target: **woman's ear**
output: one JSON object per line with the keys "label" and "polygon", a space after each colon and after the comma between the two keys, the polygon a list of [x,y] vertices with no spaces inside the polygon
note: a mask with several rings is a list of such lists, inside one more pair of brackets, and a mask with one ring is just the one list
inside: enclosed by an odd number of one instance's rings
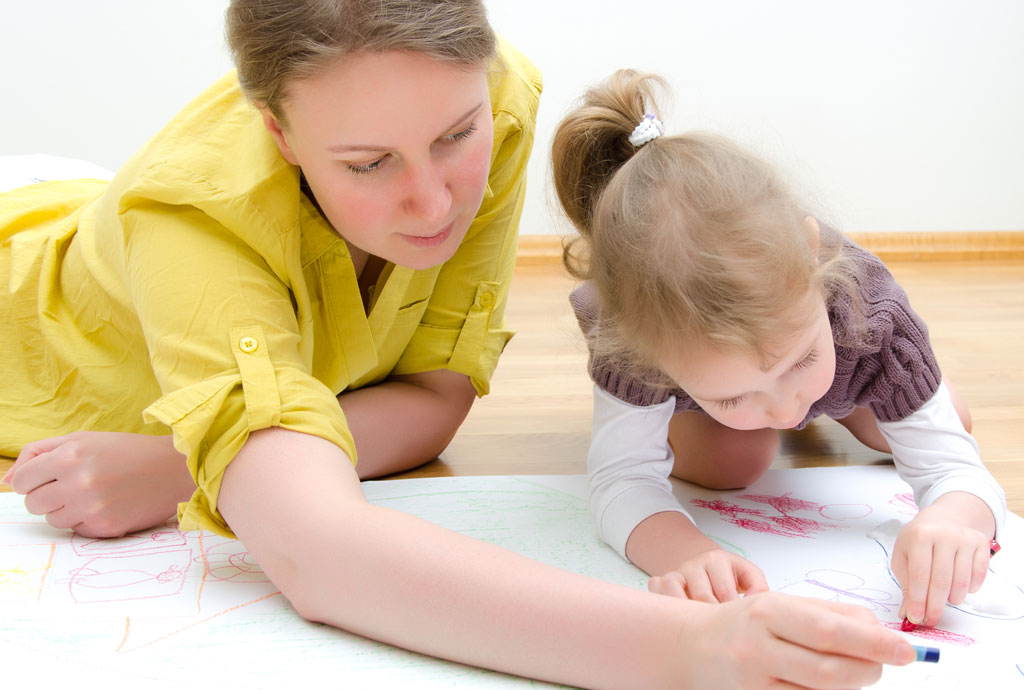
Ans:
{"label": "woman's ear", "polygon": [[271,112],[269,108],[264,106],[260,110],[265,126],[267,130],[273,138],[280,152],[287,162],[293,165],[299,166],[298,161],[287,140],[287,136],[278,118]]}
{"label": "woman's ear", "polygon": [[813,252],[817,254],[820,247],[820,228],[815,218],[811,216],[806,216],[803,222],[808,235],[809,244]]}

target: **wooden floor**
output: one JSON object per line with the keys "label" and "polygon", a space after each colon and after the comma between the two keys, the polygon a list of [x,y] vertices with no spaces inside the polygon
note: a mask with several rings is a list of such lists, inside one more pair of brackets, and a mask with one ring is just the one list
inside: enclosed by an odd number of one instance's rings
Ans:
{"label": "wooden floor", "polygon": [[[507,318],[517,332],[502,357],[492,383],[492,394],[477,401],[466,422],[441,458],[401,477],[498,474],[565,474],[585,472],[585,456],[590,436],[591,385],[585,371],[586,349],[566,298],[574,283],[557,264],[520,266],[513,283]],[[944,376],[954,382],[970,407],[983,460],[1006,490],[1011,511],[1024,514],[1024,261],[928,262],[890,263],[890,268],[907,291],[914,306],[928,324]],[[775,467],[812,467],[892,463],[889,456],[862,447],[846,430],[830,419],[818,419],[802,432],[785,432]]]}
{"label": "wooden floor", "polygon": [[[450,446],[437,460],[399,477],[469,475],[583,473],[590,431],[591,386],[585,371],[586,350],[566,298],[573,284],[558,265],[521,265],[514,279],[507,320],[518,330],[498,365],[490,395],[478,401]],[[1024,516],[1024,295],[1024,261],[924,262],[889,263],[928,325],[945,376],[954,382],[970,406],[983,459],[1006,490],[1011,510]],[[812,467],[889,463],[889,457],[862,447],[841,427],[830,420],[818,420],[801,432],[785,432],[776,467]],[[0,461],[0,473],[11,463]]]}

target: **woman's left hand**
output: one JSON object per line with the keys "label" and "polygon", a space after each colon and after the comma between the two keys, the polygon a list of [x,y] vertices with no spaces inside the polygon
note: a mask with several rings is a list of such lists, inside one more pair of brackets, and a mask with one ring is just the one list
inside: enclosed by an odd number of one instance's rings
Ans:
{"label": "woman's left hand", "polygon": [[903,591],[904,598],[899,615],[916,624],[933,626],[937,624],[947,601],[953,605],[962,604],[967,594],[976,592],[983,584],[989,564],[990,544],[995,527],[991,512],[981,500],[971,494],[954,492],[944,495],[923,510],[900,531],[894,546],[891,564],[893,572]]}
{"label": "woman's left hand", "polygon": [[157,525],[176,514],[177,502],[188,500],[195,488],[183,456],[173,447],[171,436],[150,436],[128,433],[83,431],[30,443],[23,448],[16,461],[0,481],[9,484],[14,492],[25,496],[25,508],[32,514],[45,515],[48,523],[55,528],[69,528],[85,537],[116,537]]}

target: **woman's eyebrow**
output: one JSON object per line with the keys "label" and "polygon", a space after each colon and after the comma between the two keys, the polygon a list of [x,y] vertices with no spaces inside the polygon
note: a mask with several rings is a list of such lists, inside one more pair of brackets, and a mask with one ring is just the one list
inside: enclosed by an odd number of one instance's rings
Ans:
{"label": "woman's eyebrow", "polygon": [[[369,144],[334,144],[325,148],[329,153],[348,153],[356,151],[368,151],[377,152],[389,150],[391,147],[383,145]],[[461,115],[443,131],[447,131],[457,126],[478,112],[483,106],[485,102],[482,101]]]}

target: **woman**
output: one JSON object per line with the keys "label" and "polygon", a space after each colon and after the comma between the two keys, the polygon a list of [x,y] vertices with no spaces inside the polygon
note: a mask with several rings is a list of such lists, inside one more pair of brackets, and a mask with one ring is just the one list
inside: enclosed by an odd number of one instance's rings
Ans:
{"label": "woman", "polygon": [[[5,453],[27,444],[6,480],[50,523],[88,534],[116,534],[150,524],[172,503],[192,491],[178,515],[183,526],[236,534],[301,615],[391,644],[478,666],[587,687],[731,687],[768,676],[788,650],[803,685],[819,685],[834,673],[850,686],[878,676],[881,664],[913,660],[909,645],[852,609],[770,595],[715,609],[576,576],[365,501],[358,478],[420,463],[445,447],[476,394],[482,394],[508,334],[502,320],[540,81],[526,59],[495,42],[480,2],[469,0],[235,0],[229,10],[229,35],[250,109],[231,76],[214,85],[131,160],[109,186],[86,183],[37,185],[3,196],[4,271],[16,329],[6,328],[1,347],[20,356],[5,369],[8,395],[0,412]],[[93,478],[77,482],[78,468],[105,443],[114,449]],[[165,439],[168,427],[190,473],[186,481]],[[841,635],[830,649],[814,636],[824,625]],[[127,432],[51,438],[79,428]],[[726,658],[739,651],[752,655],[742,668]],[[129,511],[101,507],[129,501],[143,504]],[[121,464],[134,464],[127,479],[116,474]]]}

